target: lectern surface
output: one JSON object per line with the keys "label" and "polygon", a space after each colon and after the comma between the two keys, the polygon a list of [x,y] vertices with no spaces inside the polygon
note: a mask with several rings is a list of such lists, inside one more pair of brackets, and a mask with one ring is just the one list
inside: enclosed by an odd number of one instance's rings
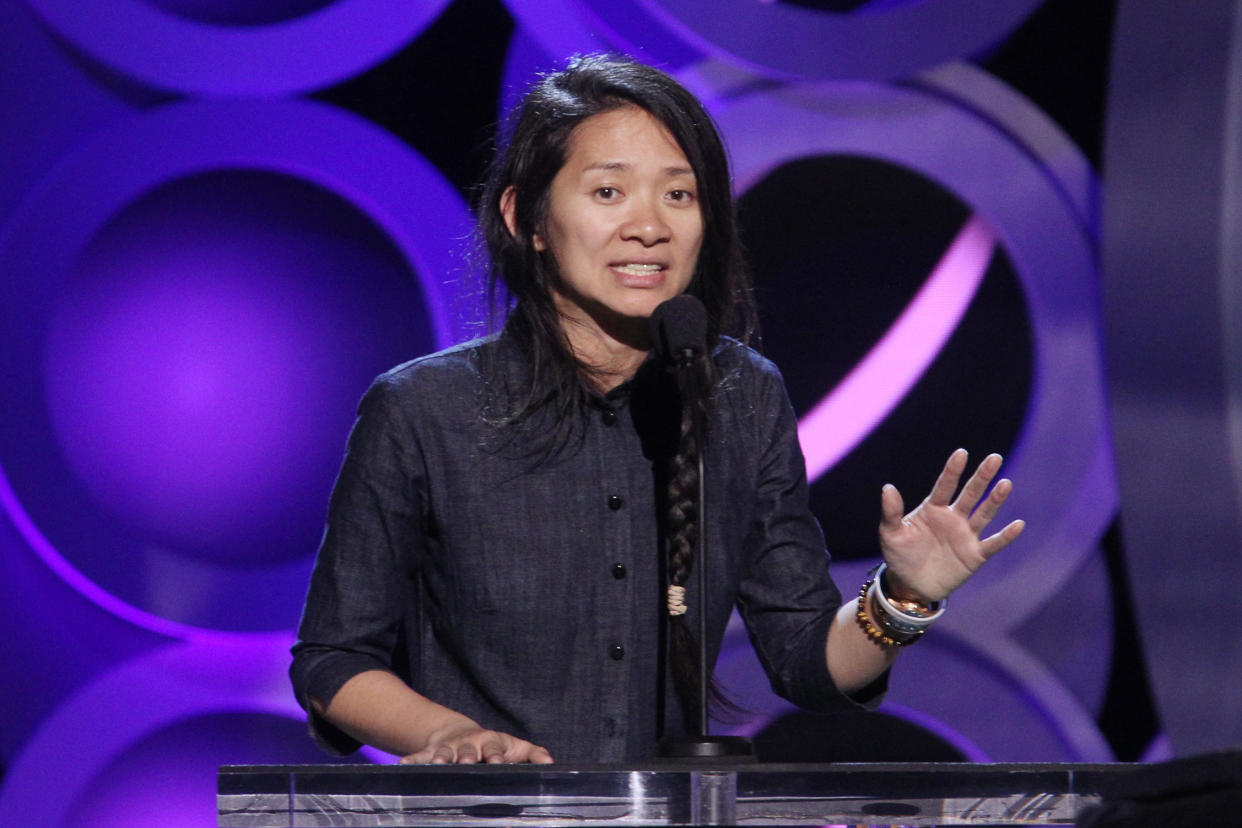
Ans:
{"label": "lectern surface", "polygon": [[634,766],[362,766],[358,765],[224,766],[218,775],[218,824],[224,828],[309,828],[319,826],[824,825],[1072,825],[1081,810],[1099,801],[1110,780],[1134,767],[1122,764],[1027,764],[914,763],[904,764],[761,764],[677,762]]}

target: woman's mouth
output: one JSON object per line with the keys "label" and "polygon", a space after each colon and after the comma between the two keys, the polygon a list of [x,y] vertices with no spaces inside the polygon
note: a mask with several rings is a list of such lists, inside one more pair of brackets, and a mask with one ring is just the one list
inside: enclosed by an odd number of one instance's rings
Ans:
{"label": "woman's mouth", "polygon": [[660,273],[664,270],[664,265],[653,263],[625,263],[612,265],[612,269],[627,276],[649,276]]}

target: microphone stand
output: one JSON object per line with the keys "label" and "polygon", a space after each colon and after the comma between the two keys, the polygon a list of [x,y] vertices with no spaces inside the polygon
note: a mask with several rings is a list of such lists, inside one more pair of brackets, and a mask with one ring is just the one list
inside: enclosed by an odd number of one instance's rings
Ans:
{"label": "microphone stand", "polygon": [[697,735],[664,737],[660,744],[660,757],[676,759],[710,759],[726,761],[748,761],[754,759],[753,744],[743,736],[709,735],[708,692],[710,674],[707,653],[708,568],[707,517],[705,458],[706,453],[704,416],[700,404],[699,372],[694,369],[695,351],[686,347],[677,356],[677,369],[686,379],[687,398],[682,403],[691,406],[692,433],[697,447],[698,477],[696,513],[696,581],[698,592],[698,634],[699,686]]}

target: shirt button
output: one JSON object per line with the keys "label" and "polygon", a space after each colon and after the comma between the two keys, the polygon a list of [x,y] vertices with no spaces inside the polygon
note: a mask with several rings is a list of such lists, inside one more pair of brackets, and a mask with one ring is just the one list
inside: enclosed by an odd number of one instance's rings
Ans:
{"label": "shirt button", "polygon": [[616,494],[608,496],[607,503],[609,509],[616,511],[622,508],[624,501],[622,497]]}
{"label": "shirt button", "polygon": [[622,660],[625,655],[624,647],[620,644],[614,644],[609,649],[609,654],[612,659],[618,661]]}
{"label": "shirt button", "polygon": [[615,411],[607,408],[602,415],[602,420],[605,426],[611,426],[615,424],[617,420],[617,415]]}
{"label": "shirt button", "polygon": [[612,568],[612,574],[615,579],[620,580],[625,578],[627,574],[627,569],[623,563],[616,563]]}

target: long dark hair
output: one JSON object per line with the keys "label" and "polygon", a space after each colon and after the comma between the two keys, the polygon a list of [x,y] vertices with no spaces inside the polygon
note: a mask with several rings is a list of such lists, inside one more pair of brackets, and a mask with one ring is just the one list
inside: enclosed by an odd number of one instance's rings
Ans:
{"label": "long dark hair", "polygon": [[[756,323],[753,295],[742,257],[726,151],[711,118],[696,97],[663,71],[624,57],[596,54],[573,57],[563,70],[544,75],[529,90],[502,130],[509,138],[495,158],[478,204],[479,224],[491,266],[489,297],[503,306],[505,332],[530,359],[527,389],[506,414],[506,419],[519,420],[549,405],[560,433],[583,411],[587,392],[581,380],[585,369],[573,356],[553,299],[553,274],[542,254],[535,249],[534,236],[545,233],[552,181],[566,161],[574,128],[590,117],[630,105],[643,108],[669,131],[686,157],[696,177],[704,233],[696,270],[687,291],[703,302],[708,314],[708,341],[714,343],[723,333],[748,342]],[[506,224],[502,201],[512,187],[514,232]]]}
{"label": "long dark hair", "polygon": [[[588,118],[626,106],[638,106],[669,130],[696,176],[703,231],[698,261],[687,291],[701,301],[707,312],[707,342],[715,344],[723,334],[748,342],[756,326],[756,314],[749,279],[743,263],[727,155],[715,125],[701,103],[667,73],[624,57],[594,54],[572,58],[565,69],[542,76],[527,93],[507,124],[508,141],[495,159],[478,206],[480,226],[491,264],[490,294],[494,308],[503,285],[504,335],[527,356],[526,388],[494,419],[516,425],[537,413],[550,416],[546,449],[563,446],[586,409],[590,391],[584,379],[592,369],[575,360],[553,299],[554,273],[534,244],[535,235],[544,235],[552,182],[567,159],[574,130]],[[666,574],[672,583],[685,585],[693,565],[693,542],[700,528],[689,498],[698,478],[699,447],[683,419],[677,452],[668,462],[662,533],[668,548]],[[699,671],[694,638],[683,617],[674,617],[670,625],[670,658],[675,690],[688,717],[696,714]],[[697,404],[708,404],[711,358],[703,361],[705,395]],[[504,201],[512,192],[512,233],[506,220]]]}

